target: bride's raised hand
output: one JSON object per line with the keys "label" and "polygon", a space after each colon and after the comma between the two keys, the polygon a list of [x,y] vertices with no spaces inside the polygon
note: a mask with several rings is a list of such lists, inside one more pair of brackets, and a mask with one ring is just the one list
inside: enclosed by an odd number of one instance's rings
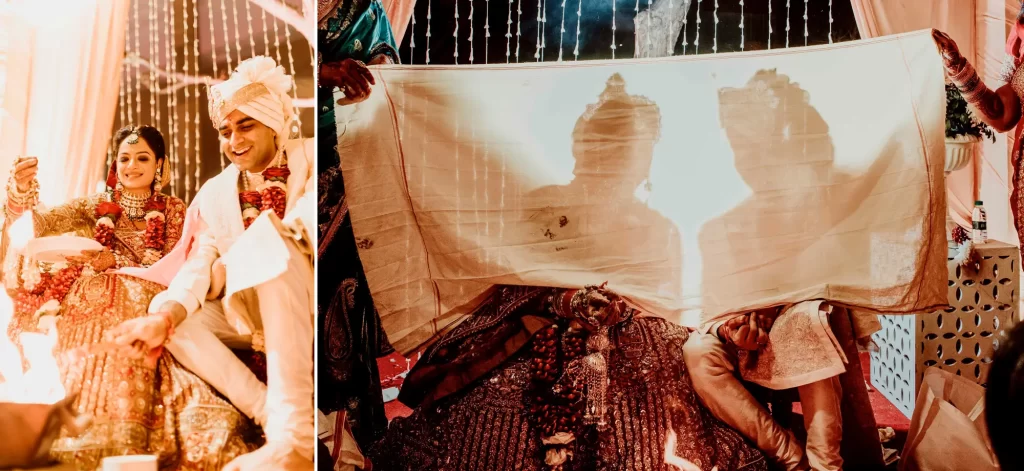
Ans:
{"label": "bride's raised hand", "polygon": [[958,70],[962,64],[964,59],[960,53],[958,47],[953,39],[945,33],[938,30],[932,29],[932,35],[933,39],[942,57],[943,62],[946,69],[952,71]]}
{"label": "bride's raised hand", "polygon": [[606,288],[607,283],[598,286],[586,288],[585,302],[587,310],[590,316],[596,319],[605,325],[618,322],[621,319],[628,308],[625,302],[620,296]]}
{"label": "bride's raised hand", "polygon": [[28,192],[31,188],[32,182],[35,180],[38,173],[38,159],[34,157],[25,157],[17,160],[13,169],[13,174],[17,189],[19,193],[23,193]]}

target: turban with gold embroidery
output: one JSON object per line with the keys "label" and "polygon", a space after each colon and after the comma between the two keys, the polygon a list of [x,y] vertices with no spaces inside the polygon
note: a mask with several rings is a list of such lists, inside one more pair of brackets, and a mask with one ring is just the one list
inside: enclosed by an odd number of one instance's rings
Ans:
{"label": "turban with gold embroidery", "polygon": [[279,141],[288,138],[286,131],[295,114],[290,93],[293,85],[292,77],[286,74],[284,68],[280,66],[271,58],[264,56],[256,56],[242,62],[228,80],[210,87],[209,96],[209,113],[215,128],[219,128],[223,120],[232,112],[237,110],[269,127],[276,132]]}

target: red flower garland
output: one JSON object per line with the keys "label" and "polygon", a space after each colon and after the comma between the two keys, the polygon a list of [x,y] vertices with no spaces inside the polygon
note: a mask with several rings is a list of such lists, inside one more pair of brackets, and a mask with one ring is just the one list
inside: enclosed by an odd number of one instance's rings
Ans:
{"label": "red flower garland", "polygon": [[260,208],[262,205],[262,198],[259,192],[255,191],[244,191],[239,194],[239,198],[242,211],[244,226],[247,229],[260,213]]}
{"label": "red flower garland", "polygon": [[287,179],[290,175],[290,171],[286,165],[268,167],[261,174],[264,178],[264,183],[255,191],[246,191],[240,192],[239,197],[242,212],[244,227],[247,229],[262,211],[273,210],[278,218],[284,218],[287,201]]}
{"label": "red flower garland", "polygon": [[[532,404],[530,410],[543,442],[559,433],[571,435],[573,441],[578,439],[583,421],[583,383],[562,377],[566,365],[584,355],[587,332],[569,327],[559,340],[560,327],[556,324],[541,330],[534,336],[531,352],[533,356],[530,363]],[[564,453],[570,460],[573,454],[574,443],[566,443],[542,444],[546,454],[555,453]],[[550,465],[551,471],[562,471],[564,464]]]}
{"label": "red flower garland", "polygon": [[952,237],[953,241],[960,245],[964,244],[968,240],[970,239],[970,235],[967,230],[962,227],[958,225],[952,230]]}
{"label": "red flower garland", "polygon": [[[144,243],[145,251],[142,261],[143,265],[151,265],[161,258],[166,242],[166,196],[159,193],[154,193],[144,206],[146,226],[144,234]],[[117,221],[123,213],[123,210],[118,202],[122,192],[114,190],[111,194],[109,201],[100,201],[95,210],[97,221],[93,238],[109,249],[112,249],[115,228]]]}
{"label": "red flower garland", "polygon": [[114,201],[102,201],[96,206],[95,213],[97,220],[94,235],[94,239],[105,247],[110,248],[112,247],[115,226],[116,222],[123,212],[119,204]]}
{"label": "red flower garland", "polygon": [[82,273],[84,266],[76,264],[61,269],[54,274],[47,272],[41,273],[39,282],[30,290],[23,287],[16,290],[13,297],[16,312],[20,314],[33,314],[46,302],[52,300],[62,303],[73,285]]}
{"label": "red flower garland", "polygon": [[166,198],[164,195],[157,193],[147,203],[144,208],[145,212],[146,229],[144,235],[144,241],[145,251],[143,263],[146,265],[151,265],[160,259],[163,253],[166,243]]}

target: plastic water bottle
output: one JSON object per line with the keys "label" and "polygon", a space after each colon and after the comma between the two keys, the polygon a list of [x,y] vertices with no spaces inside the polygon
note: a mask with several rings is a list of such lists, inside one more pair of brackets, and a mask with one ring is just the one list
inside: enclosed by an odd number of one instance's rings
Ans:
{"label": "plastic water bottle", "polygon": [[972,242],[975,244],[984,244],[987,240],[987,217],[982,201],[975,201],[975,203],[972,214],[973,227],[972,236]]}

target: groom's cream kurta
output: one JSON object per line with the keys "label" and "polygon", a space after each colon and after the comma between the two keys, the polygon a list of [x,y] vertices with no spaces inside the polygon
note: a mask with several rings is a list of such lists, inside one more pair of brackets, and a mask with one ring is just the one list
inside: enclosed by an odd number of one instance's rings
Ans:
{"label": "groom's cream kurta", "polygon": [[[233,164],[204,184],[193,202],[199,209],[199,227],[188,259],[166,289],[152,300],[149,311],[156,312],[164,302],[175,301],[184,306],[190,316],[178,326],[168,348],[180,362],[215,387],[246,414],[262,422],[269,442],[287,442],[297,451],[311,459],[314,451],[313,362],[313,264],[310,234],[315,227],[316,212],[314,144],[312,139],[286,141],[285,147],[290,175],[287,180],[287,203],[285,217],[280,221],[268,210],[245,230],[238,195],[239,171]],[[266,387],[233,355],[229,348],[248,348],[255,332],[264,332],[268,375]],[[224,295],[215,300],[207,300],[214,263],[219,258],[227,268]]]}

